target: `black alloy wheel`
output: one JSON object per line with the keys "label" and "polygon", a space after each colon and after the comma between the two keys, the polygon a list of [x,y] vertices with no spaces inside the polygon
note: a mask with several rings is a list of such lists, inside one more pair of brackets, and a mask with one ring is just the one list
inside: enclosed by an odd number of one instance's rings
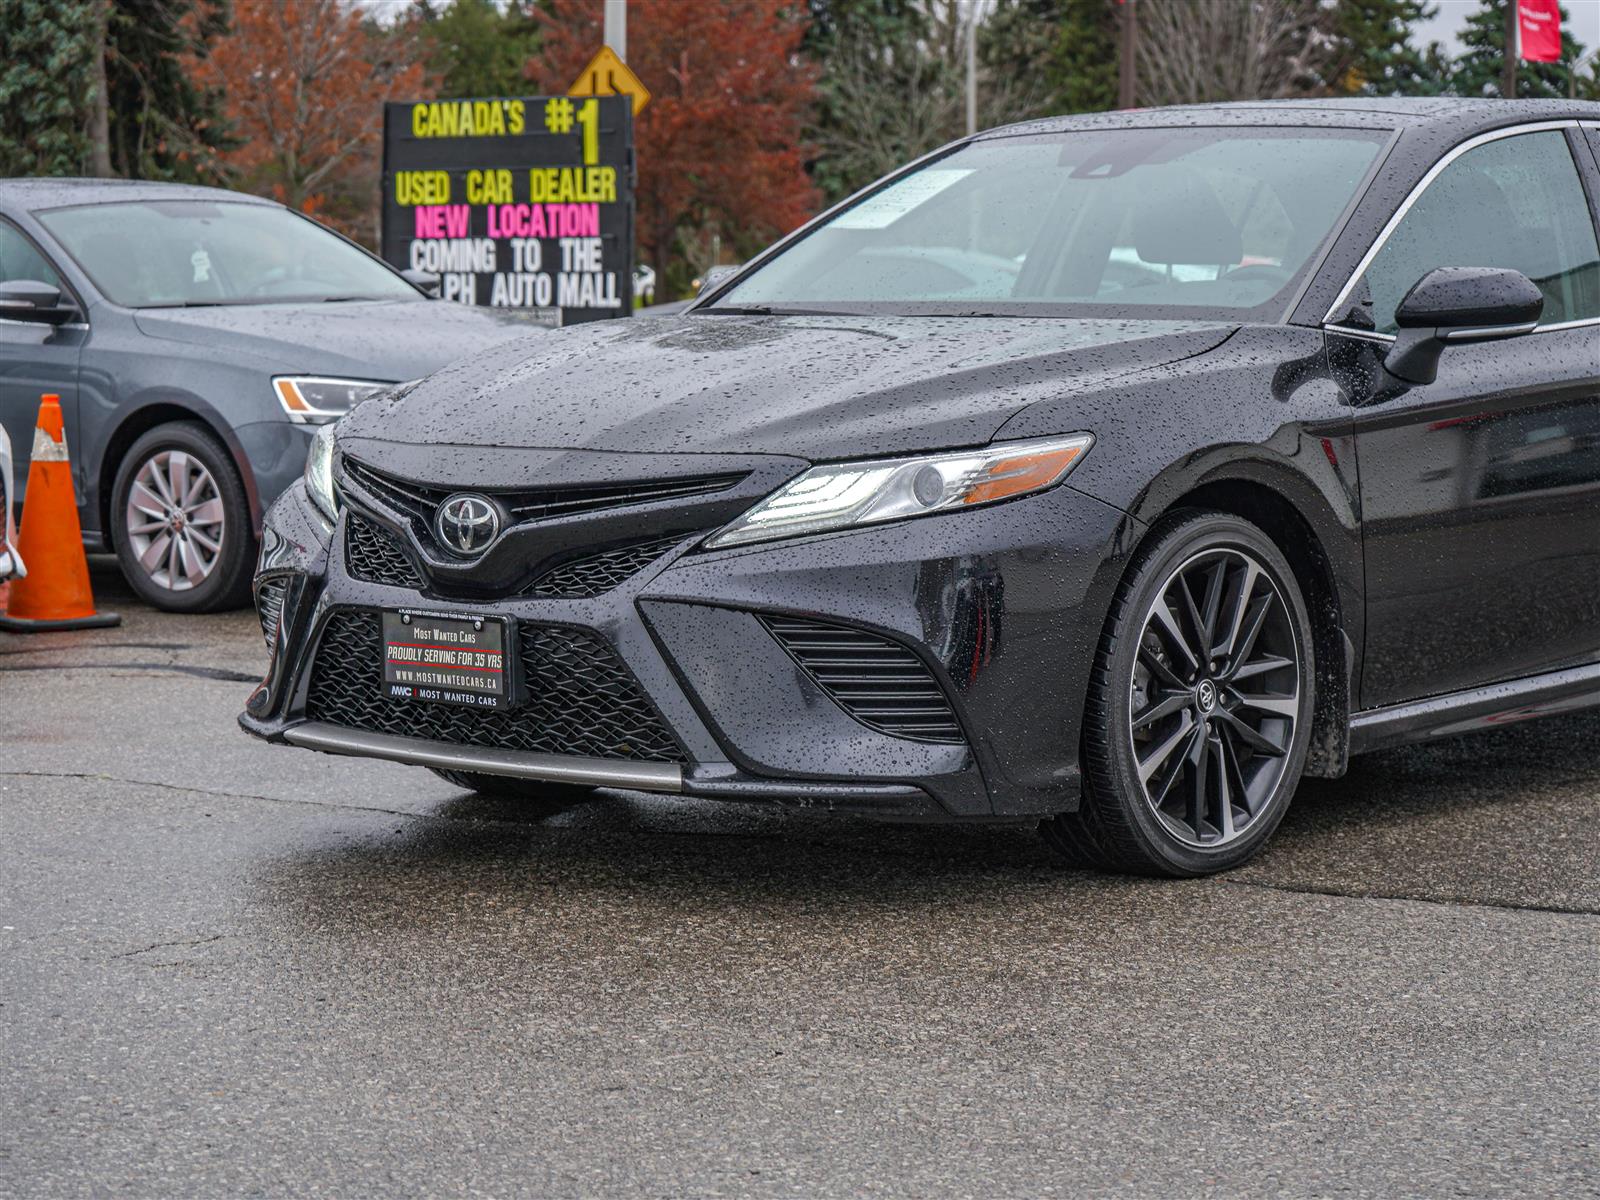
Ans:
{"label": "black alloy wheel", "polygon": [[1077,863],[1144,874],[1197,875],[1237,865],[1258,851],[1284,814],[1304,764],[1314,697],[1310,622],[1294,573],[1276,547],[1258,528],[1230,514],[1185,514],[1170,522],[1135,559],[1118,591],[1096,660],[1085,715],[1083,753],[1085,785],[1080,810],[1045,823],[1046,836]]}

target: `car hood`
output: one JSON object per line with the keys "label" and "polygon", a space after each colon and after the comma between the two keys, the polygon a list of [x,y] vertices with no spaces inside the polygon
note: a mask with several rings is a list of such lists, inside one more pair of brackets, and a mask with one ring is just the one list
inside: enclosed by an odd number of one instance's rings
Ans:
{"label": "car hood", "polygon": [[221,349],[232,359],[257,357],[270,372],[324,374],[398,382],[423,376],[460,357],[524,335],[548,333],[519,313],[439,302],[355,301],[331,303],[240,305],[138,311],[134,320],[146,336]]}
{"label": "car hood", "polygon": [[560,330],[538,341],[499,346],[454,364],[393,397],[379,397],[358,407],[340,426],[341,439],[459,446],[719,454],[777,454],[814,460],[868,456],[985,443],[1012,417],[1036,401],[1092,391],[1118,376],[1199,354],[1223,342],[1235,326],[1200,322],[1015,318],[728,316],[692,314],[597,323]]}

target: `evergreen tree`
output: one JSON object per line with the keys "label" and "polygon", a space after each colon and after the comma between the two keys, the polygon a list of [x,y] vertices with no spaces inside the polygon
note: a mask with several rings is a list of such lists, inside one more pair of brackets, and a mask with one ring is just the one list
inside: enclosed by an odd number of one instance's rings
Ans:
{"label": "evergreen tree", "polygon": [[418,0],[406,19],[423,41],[426,65],[438,84],[436,95],[441,99],[523,94],[529,89],[525,72],[527,62],[538,54],[541,38],[533,0],[509,0],[503,7],[494,0]]}
{"label": "evergreen tree", "polygon": [[1065,113],[1103,111],[1115,108],[1118,100],[1119,59],[1119,35],[1117,5],[1109,0],[1059,0],[1053,50],[1047,68],[1056,110]]}
{"label": "evergreen tree", "polygon": [[807,138],[818,151],[807,167],[826,203],[833,203],[896,167],[959,134],[961,83],[955,64],[926,51],[931,28],[924,8],[914,0],[807,0],[811,19],[801,50],[820,70]]}
{"label": "evergreen tree", "polygon": [[217,150],[229,144],[218,95],[194,84],[191,64],[226,24],[227,13],[220,0],[0,0],[0,174],[99,174],[139,178],[192,180],[210,178]]}
{"label": "evergreen tree", "polygon": [[[1501,95],[1505,58],[1505,28],[1507,0],[1480,0],[1480,7],[1468,17],[1466,29],[1461,38],[1464,49],[1456,61],[1450,80],[1450,91],[1468,97],[1492,97]],[[1587,83],[1581,73],[1574,82],[1573,73],[1584,49],[1570,34],[1570,18],[1564,7],[1561,11],[1561,59],[1557,63],[1521,62],[1517,64],[1517,98],[1566,98],[1575,90],[1580,98],[1586,98]]]}
{"label": "evergreen tree", "polygon": [[85,81],[92,48],[91,28],[93,0],[0,0],[0,176],[82,174],[89,154]]}
{"label": "evergreen tree", "polygon": [[1328,86],[1337,93],[1380,95],[1426,95],[1442,93],[1448,85],[1448,67],[1442,48],[1436,43],[1423,50],[1410,41],[1411,29],[1417,22],[1431,18],[1438,12],[1423,0],[1342,0],[1331,13],[1333,37],[1338,48],[1330,64]]}
{"label": "evergreen tree", "polygon": [[[978,110],[980,128],[1077,109],[1065,101],[1061,93],[1077,81],[1071,73],[1059,71],[1057,60],[1064,47],[1063,33],[1070,8],[1085,8],[1083,0],[1071,3],[1060,0],[997,0],[978,30],[979,87]],[[1104,7],[1104,0],[1089,0],[1089,4]],[[1115,67],[1113,62],[1111,78],[1115,89]]]}
{"label": "evergreen tree", "polygon": [[227,29],[228,11],[218,0],[115,0],[110,9],[105,57],[108,104],[108,157],[112,173],[128,178],[193,181],[213,178],[218,153],[231,145],[219,90],[196,85],[192,60],[205,55],[210,44]]}

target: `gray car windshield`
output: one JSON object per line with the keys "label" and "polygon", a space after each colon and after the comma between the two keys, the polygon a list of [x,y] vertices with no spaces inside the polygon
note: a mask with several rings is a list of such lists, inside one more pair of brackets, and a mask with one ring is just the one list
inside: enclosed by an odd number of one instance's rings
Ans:
{"label": "gray car windshield", "polygon": [[274,303],[357,299],[422,300],[421,294],[383,264],[308,219],[278,207],[244,203],[178,200],[109,203],[48,210],[36,214],[104,295],[117,304],[133,308]]}
{"label": "gray car windshield", "polygon": [[1087,316],[1259,317],[1280,308],[1366,177],[1385,135],[1348,130],[1186,128],[1097,131],[1005,137],[969,144],[887,184],[816,227],[715,300],[705,311],[749,309]]}

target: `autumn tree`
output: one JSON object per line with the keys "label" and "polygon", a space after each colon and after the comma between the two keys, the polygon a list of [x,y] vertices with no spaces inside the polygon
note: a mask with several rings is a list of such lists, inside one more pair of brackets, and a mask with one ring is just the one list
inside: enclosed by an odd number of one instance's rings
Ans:
{"label": "autumn tree", "polygon": [[413,98],[424,93],[425,74],[415,42],[374,25],[356,5],[339,0],[235,0],[232,31],[192,68],[200,81],[219,88],[227,96],[227,113],[242,144],[222,157],[222,166],[236,185],[316,215],[369,243],[374,239],[384,100]]}
{"label": "autumn tree", "polygon": [[[814,69],[799,57],[806,17],[790,0],[721,0],[717,3],[683,3],[679,0],[630,0],[628,65],[651,91],[653,99],[637,120],[637,227],[641,256],[655,267],[664,295],[683,291],[690,276],[685,247],[714,231],[739,254],[747,254],[807,219],[819,199],[805,171],[804,123],[814,95]],[[542,53],[529,66],[530,81],[541,92],[564,93],[602,42],[602,0],[549,0]]]}

